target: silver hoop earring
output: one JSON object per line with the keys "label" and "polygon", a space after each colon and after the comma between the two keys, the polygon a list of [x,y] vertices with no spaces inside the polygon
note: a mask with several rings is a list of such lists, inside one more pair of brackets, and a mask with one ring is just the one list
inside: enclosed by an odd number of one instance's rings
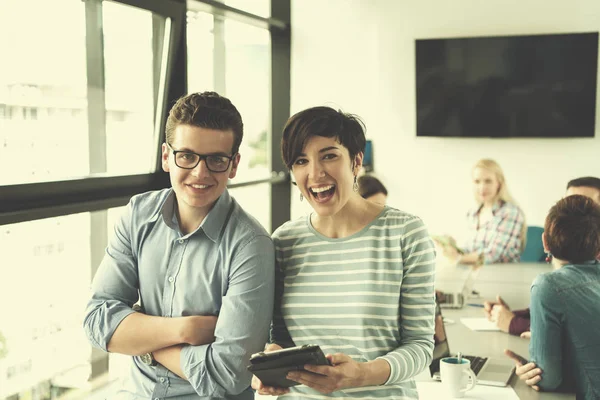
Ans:
{"label": "silver hoop earring", "polygon": [[301,203],[303,201],[304,197],[302,193],[300,193],[299,197]]}
{"label": "silver hoop earring", "polygon": [[357,182],[357,176],[355,176],[354,179],[353,190],[354,192],[358,192],[359,186]]}

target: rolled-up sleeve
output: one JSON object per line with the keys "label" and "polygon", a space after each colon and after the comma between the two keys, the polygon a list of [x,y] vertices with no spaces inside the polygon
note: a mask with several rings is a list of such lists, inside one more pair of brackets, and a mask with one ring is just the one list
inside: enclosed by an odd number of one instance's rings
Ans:
{"label": "rolled-up sleeve", "polygon": [[133,313],[132,306],[139,299],[138,288],[138,276],[137,263],[132,252],[130,232],[132,209],[132,202],[130,202],[124,213],[115,225],[115,232],[109,243],[102,261],[92,282],[92,294],[86,308],[83,325],[87,338],[94,347],[106,351],[109,342],[118,326],[124,318]]}
{"label": "rolled-up sleeve", "polygon": [[215,331],[215,342],[207,345],[183,347],[180,360],[182,370],[195,390],[199,395],[220,398],[229,395],[239,394],[249,387],[252,374],[246,369],[251,354],[262,350],[267,339],[273,310],[275,255],[272,240],[267,236],[257,236],[235,254],[230,268],[228,289],[223,299]]}
{"label": "rolled-up sleeve", "polygon": [[531,288],[531,306],[530,310],[532,334],[529,347],[530,358],[542,371],[542,379],[537,385],[543,390],[555,390],[561,387],[563,380],[563,363],[562,354],[563,338],[562,334],[564,317],[562,300],[555,290],[548,274],[542,274],[536,278]]}
{"label": "rolled-up sleeve", "polygon": [[423,223],[419,218],[415,218],[407,227],[407,232],[402,239],[403,274],[400,297],[400,313],[399,317],[400,343],[398,347],[381,358],[386,360],[390,365],[391,370],[389,378],[386,384],[396,384],[411,378],[425,369],[432,361],[434,342],[433,338],[434,334],[435,296],[434,297],[435,252],[434,245]]}

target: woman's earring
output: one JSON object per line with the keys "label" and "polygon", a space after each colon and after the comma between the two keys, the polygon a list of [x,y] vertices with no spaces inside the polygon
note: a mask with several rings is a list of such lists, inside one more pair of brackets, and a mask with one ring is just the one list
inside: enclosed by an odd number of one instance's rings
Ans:
{"label": "woman's earring", "polygon": [[353,189],[354,192],[358,192],[359,187],[357,181],[357,176],[354,176],[354,180]]}
{"label": "woman's earring", "polygon": [[299,197],[301,203],[303,201],[304,197],[302,193],[300,193]]}
{"label": "woman's earring", "polygon": [[547,263],[551,263],[552,259],[552,254],[549,252],[548,252],[546,257],[545,260]]}

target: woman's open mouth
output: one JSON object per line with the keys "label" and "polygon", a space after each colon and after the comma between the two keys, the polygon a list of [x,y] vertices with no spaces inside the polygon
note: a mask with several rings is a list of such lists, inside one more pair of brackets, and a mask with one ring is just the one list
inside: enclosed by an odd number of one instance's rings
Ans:
{"label": "woman's open mouth", "polygon": [[326,186],[314,187],[308,189],[314,199],[319,203],[324,203],[328,201],[333,197],[335,193],[336,187],[335,185],[324,185]]}

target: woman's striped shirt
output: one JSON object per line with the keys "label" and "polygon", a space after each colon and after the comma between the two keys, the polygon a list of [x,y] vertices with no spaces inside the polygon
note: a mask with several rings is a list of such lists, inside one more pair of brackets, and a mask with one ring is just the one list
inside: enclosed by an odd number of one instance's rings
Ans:
{"label": "woman's striped shirt", "polygon": [[280,227],[273,235],[277,256],[276,304],[270,341],[286,347],[294,345],[317,344],[328,354],[341,352],[360,362],[383,358],[390,364],[391,374],[385,385],[347,389],[324,395],[305,386],[296,386],[283,399],[359,398],[364,399],[417,399],[418,395],[412,377],[424,370],[432,360],[434,323],[434,282],[435,250],[425,226],[420,218],[386,206],[378,217],[363,229],[349,237],[334,239],[323,236],[313,228],[308,217],[289,222]]}

